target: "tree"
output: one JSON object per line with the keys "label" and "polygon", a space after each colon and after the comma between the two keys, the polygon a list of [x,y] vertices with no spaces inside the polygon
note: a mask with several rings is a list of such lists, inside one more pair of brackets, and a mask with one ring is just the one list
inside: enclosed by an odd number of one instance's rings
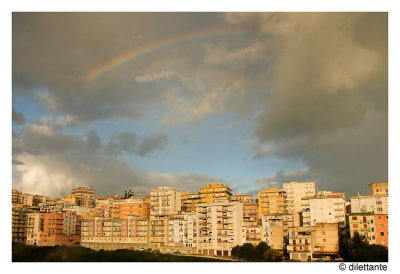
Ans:
{"label": "tree", "polygon": [[241,258],[242,258],[248,261],[253,261],[257,260],[257,255],[256,257],[255,249],[253,245],[249,243],[245,243],[240,247],[238,257]]}
{"label": "tree", "polygon": [[355,249],[368,246],[368,241],[365,235],[360,235],[358,231],[355,231],[354,234],[353,238],[351,240],[351,248],[354,249]]}
{"label": "tree", "polygon": [[263,241],[261,242],[256,246],[255,251],[257,258],[262,261],[263,259],[264,261],[264,254],[267,250],[271,248],[266,242]]}
{"label": "tree", "polygon": [[360,235],[356,230],[352,239],[351,238],[350,254],[346,257],[343,258],[347,261],[362,262],[388,262],[388,251],[387,247],[381,245],[369,244],[367,239],[364,235]]}
{"label": "tree", "polygon": [[283,255],[281,251],[276,249],[273,249],[269,248],[271,249],[266,250],[263,257],[264,257],[264,260],[268,262],[282,262],[283,258]]}
{"label": "tree", "polygon": [[241,246],[237,245],[232,248],[231,253],[233,257],[239,257],[239,253],[240,247]]}

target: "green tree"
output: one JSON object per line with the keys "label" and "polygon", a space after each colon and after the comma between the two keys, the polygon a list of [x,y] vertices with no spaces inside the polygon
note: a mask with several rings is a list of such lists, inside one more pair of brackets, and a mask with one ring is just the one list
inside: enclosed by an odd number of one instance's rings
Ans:
{"label": "green tree", "polygon": [[256,246],[255,251],[257,258],[261,261],[265,260],[264,259],[264,255],[267,250],[271,248],[266,242],[262,241]]}
{"label": "green tree", "polygon": [[283,255],[281,251],[276,249],[273,249],[269,248],[271,249],[266,250],[263,257],[264,257],[264,260],[268,262],[282,262],[283,258]]}
{"label": "green tree", "polygon": [[356,231],[351,241],[350,251],[348,256],[344,258],[346,261],[363,262],[388,262],[388,251],[387,247],[381,245],[369,244],[367,238],[363,235],[361,235]]}
{"label": "green tree", "polygon": [[257,261],[257,259],[258,259],[256,255],[254,246],[253,245],[249,243],[246,243],[242,245],[239,250],[238,257],[246,260],[247,261]]}
{"label": "green tree", "polygon": [[237,245],[233,247],[231,253],[233,257],[239,257],[240,246],[238,245]]}

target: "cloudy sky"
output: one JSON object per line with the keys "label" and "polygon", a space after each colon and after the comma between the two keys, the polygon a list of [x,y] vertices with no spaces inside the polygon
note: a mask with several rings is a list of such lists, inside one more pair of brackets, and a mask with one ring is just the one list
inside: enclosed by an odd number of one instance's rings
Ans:
{"label": "cloudy sky", "polygon": [[12,167],[13,187],[25,192],[42,194],[54,197],[67,194],[76,186],[93,186],[97,195],[122,194],[124,190],[131,189],[137,193],[145,193],[158,186],[170,186],[183,190],[199,191],[200,186],[215,182],[227,184],[236,192],[253,193],[269,187],[280,187],[282,182],[299,181],[315,181],[320,189],[345,192],[349,195],[366,194],[369,182],[388,180],[388,43],[386,13],[14,13],[12,17]]}

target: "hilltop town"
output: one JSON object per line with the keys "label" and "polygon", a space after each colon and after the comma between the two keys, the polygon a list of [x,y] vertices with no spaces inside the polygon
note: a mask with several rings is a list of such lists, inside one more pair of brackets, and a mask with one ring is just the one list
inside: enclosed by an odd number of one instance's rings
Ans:
{"label": "hilltop town", "polygon": [[96,196],[93,189],[86,187],[79,187],[72,190],[71,194],[58,199],[24,193],[12,189],[12,242],[35,246],[78,245],[96,250],[112,250],[121,249],[158,251],[164,253],[195,255],[214,257],[232,257],[234,248],[249,244],[256,246],[263,242],[289,260],[298,261],[335,261],[343,259],[343,252],[349,252],[352,239],[355,235],[360,236],[371,245],[380,245],[388,248],[388,182],[376,182],[368,185],[368,195],[351,196],[347,201],[345,194],[328,191],[316,191],[315,182],[289,182],[282,184],[282,188],[270,188],[258,192],[258,197],[254,202],[252,196],[240,193],[233,193],[228,186],[221,184],[209,184],[200,188],[200,192],[186,192],[164,186],[151,190],[149,195],[135,194],[130,191],[125,191],[124,195],[104,196]]}

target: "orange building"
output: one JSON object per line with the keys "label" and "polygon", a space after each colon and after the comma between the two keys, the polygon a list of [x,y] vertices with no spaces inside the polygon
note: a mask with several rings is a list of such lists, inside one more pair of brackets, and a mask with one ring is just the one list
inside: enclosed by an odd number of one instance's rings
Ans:
{"label": "orange building", "polygon": [[182,192],[181,195],[181,212],[183,213],[187,213],[191,212],[195,213],[196,211],[196,205],[200,203],[201,199],[200,197],[200,193],[196,192]]}
{"label": "orange building", "polygon": [[258,203],[254,203],[250,202],[251,203],[244,203],[243,206],[243,219],[246,221],[257,220],[259,214]]}
{"label": "orange building", "polygon": [[105,204],[101,206],[102,216],[109,218],[127,219],[128,216],[133,216],[141,218],[148,218],[150,214],[150,204],[146,202],[141,202],[116,202],[112,204]]}
{"label": "orange building", "polygon": [[53,212],[51,213],[45,213],[43,220],[43,232],[41,233],[39,245],[40,246],[71,245],[79,245],[80,241],[80,216],[74,213],[70,212],[64,213],[59,213]]}
{"label": "orange building", "polygon": [[388,247],[388,215],[386,214],[376,214],[374,215],[375,219],[376,239],[376,244],[382,245]]}

